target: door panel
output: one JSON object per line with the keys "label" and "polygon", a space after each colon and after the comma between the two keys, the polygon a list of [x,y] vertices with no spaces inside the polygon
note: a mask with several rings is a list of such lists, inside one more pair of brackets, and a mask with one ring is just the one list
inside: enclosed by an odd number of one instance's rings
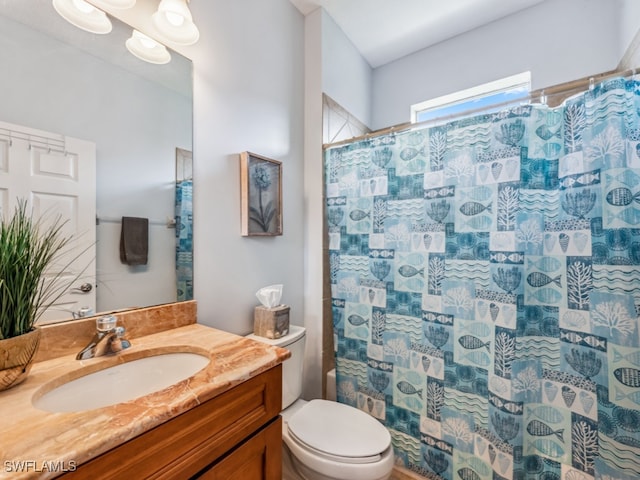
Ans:
{"label": "door panel", "polygon": [[[47,274],[53,277],[58,276],[58,286],[78,277],[73,283],[74,289],[60,298],[56,305],[42,315],[39,321],[44,322],[69,318],[83,306],[95,311],[96,302],[95,283],[95,271],[96,163],[96,145],[91,142],[11,124],[0,122],[0,209],[5,218],[14,211],[18,197],[27,199],[34,215],[41,218],[45,227],[60,216],[65,223],[62,230],[65,236],[72,235],[73,239],[67,252],[59,258]],[[89,290],[79,288],[87,282],[93,287]],[[60,275],[60,271],[66,271],[65,275]]]}

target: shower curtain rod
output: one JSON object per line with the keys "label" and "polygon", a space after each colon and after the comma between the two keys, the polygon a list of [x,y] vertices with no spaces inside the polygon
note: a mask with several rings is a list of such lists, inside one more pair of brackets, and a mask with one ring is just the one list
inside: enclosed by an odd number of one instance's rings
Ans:
{"label": "shower curtain rod", "polygon": [[408,122],[385,128],[337,142],[327,144],[323,144],[323,150],[334,147],[358,141],[365,140],[392,133],[399,133],[429,126],[439,125],[447,121],[480,113],[484,111],[513,106],[533,103],[537,99],[537,103],[554,107],[559,105],[565,100],[571,96],[591,88],[598,82],[615,77],[631,77],[637,73],[639,69],[633,68],[624,70],[612,70],[570,81],[530,92],[530,94],[519,99],[504,102],[485,107],[467,110],[463,112],[438,117],[426,121],[414,123]]}

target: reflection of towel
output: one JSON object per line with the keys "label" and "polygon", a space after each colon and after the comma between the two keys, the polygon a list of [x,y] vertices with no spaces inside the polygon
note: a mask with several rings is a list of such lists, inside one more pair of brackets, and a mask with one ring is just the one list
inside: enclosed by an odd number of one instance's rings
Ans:
{"label": "reflection of towel", "polygon": [[120,244],[120,258],[122,263],[130,265],[146,265],[148,257],[148,218],[122,217],[122,224]]}

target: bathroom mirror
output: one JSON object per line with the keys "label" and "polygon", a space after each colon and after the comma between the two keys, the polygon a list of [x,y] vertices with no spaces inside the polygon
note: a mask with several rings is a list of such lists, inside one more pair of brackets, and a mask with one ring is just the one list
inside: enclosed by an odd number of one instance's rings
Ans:
{"label": "bathroom mirror", "polygon": [[[176,252],[176,231],[172,223],[175,216],[176,156],[192,151],[192,63],[172,50],[170,63],[163,65],[148,64],[130,54],[124,45],[132,32],[132,28],[110,16],[114,28],[108,35],[96,35],[76,28],[56,13],[50,0],[4,0],[0,5],[0,121],[94,142],[96,146],[96,204],[97,208],[96,243],[96,312],[154,305],[177,301],[175,262]],[[122,216],[149,218],[149,259],[147,265],[134,267],[122,264],[119,257],[120,221]]]}

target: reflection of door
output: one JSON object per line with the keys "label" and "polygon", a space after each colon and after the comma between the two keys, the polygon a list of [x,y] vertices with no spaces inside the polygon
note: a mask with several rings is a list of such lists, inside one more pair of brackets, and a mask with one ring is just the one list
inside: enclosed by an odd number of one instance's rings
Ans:
{"label": "reflection of door", "polygon": [[[27,199],[35,217],[43,216],[45,223],[59,215],[66,221],[63,231],[65,236],[73,235],[73,251],[64,256],[49,273],[54,276],[63,268],[69,272],[62,281],[80,277],[74,282],[72,291],[62,296],[55,305],[40,317],[40,322],[69,318],[83,306],[95,311],[96,299],[95,259],[96,177],[96,149],[94,143],[16,125],[0,122],[0,212],[7,218],[14,212],[18,197]],[[65,265],[80,252],[80,256],[69,268]]]}

